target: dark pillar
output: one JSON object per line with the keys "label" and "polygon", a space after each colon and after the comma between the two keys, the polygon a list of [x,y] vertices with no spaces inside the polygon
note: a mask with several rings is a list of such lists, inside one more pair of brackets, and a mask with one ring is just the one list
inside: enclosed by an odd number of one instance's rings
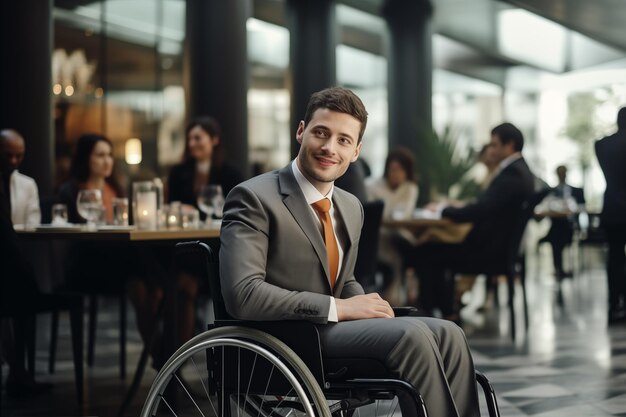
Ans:
{"label": "dark pillar", "polygon": [[0,102],[0,129],[13,128],[22,134],[26,143],[26,155],[20,171],[34,178],[38,185],[40,194],[46,196],[52,194],[53,174],[53,148],[51,102],[51,66],[52,34],[52,0],[0,1],[0,57],[2,57],[2,67],[0,71],[0,86],[3,98]]}
{"label": "dark pillar", "polygon": [[187,0],[186,12],[185,80],[188,119],[201,115],[212,115],[218,120],[222,128],[222,140],[227,159],[246,176],[249,172],[248,163],[248,113],[247,108],[248,74],[247,39],[246,22],[250,14],[251,7],[249,0],[210,1],[202,0]]}
{"label": "dark pillar", "polygon": [[432,6],[429,0],[386,0],[383,7],[383,14],[387,21],[390,35],[388,49],[388,96],[389,126],[389,149],[403,145],[418,154],[420,150],[419,136],[432,130],[432,31],[431,24]]}
{"label": "dark pillar", "polygon": [[[291,113],[290,117],[292,132],[294,138],[298,123],[304,118],[307,103],[312,93],[336,85],[336,45],[337,41],[335,13],[335,0],[318,0],[314,1],[300,0],[287,0],[287,25],[290,32],[291,101]],[[292,156],[296,155],[299,149],[299,144],[294,139],[291,146]]]}

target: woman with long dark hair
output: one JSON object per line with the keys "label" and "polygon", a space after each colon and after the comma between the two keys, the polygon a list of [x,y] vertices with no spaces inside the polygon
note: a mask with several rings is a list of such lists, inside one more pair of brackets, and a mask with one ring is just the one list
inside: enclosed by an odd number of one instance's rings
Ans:
{"label": "woman with long dark hair", "polygon": [[101,190],[103,204],[105,211],[105,219],[108,223],[112,222],[113,213],[112,208],[112,199],[123,196],[123,192],[114,174],[113,153],[113,144],[108,138],[97,134],[84,134],[78,139],[70,170],[70,179],[60,186],[59,193],[59,199],[68,206],[68,215],[71,223],[82,223],[86,221],[78,212],[76,205],[76,199],[80,190]]}
{"label": "woman with long dark hair", "polygon": [[[164,277],[162,269],[149,250],[139,250],[133,246],[126,245],[120,242],[87,242],[72,245],[69,249],[66,289],[92,295],[120,294],[126,292],[135,309],[138,328],[145,342],[150,333],[158,305],[163,296],[162,283]],[[125,195],[114,175],[113,146],[109,139],[99,134],[83,134],[77,141],[70,170],[70,179],[61,185],[59,192],[59,201],[67,205],[69,221],[73,223],[83,223],[86,219],[82,218],[77,209],[77,197],[80,190],[100,190],[104,209],[104,219],[110,224],[113,218],[112,199]]]}
{"label": "woman with long dark hair", "polygon": [[197,207],[197,197],[203,185],[221,185],[225,197],[231,189],[243,180],[241,173],[224,159],[220,126],[214,118],[207,116],[200,116],[190,121],[185,130],[186,143],[182,162],[171,169],[168,181],[168,202],[176,201]]}

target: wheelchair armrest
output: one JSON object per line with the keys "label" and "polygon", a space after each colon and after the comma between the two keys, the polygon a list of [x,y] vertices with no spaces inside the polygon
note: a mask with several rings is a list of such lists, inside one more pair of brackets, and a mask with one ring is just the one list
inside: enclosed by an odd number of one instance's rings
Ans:
{"label": "wheelchair armrest", "polygon": [[393,307],[393,309],[395,317],[409,316],[412,315],[416,314],[419,310],[415,307],[411,306],[404,306],[400,307]]}

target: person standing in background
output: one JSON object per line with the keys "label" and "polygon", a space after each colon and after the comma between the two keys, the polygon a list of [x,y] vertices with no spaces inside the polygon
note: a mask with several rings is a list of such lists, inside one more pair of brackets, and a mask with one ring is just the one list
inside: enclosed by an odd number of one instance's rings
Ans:
{"label": "person standing in background", "polygon": [[605,230],[609,247],[607,263],[607,270],[609,301],[608,322],[612,324],[626,321],[626,255],[625,251],[626,243],[626,165],[624,161],[626,154],[626,106],[618,111],[617,121],[618,131],[612,135],[602,138],[595,143],[595,149],[598,161],[606,179],[606,189],[604,194],[603,207],[601,215],[601,223]]}
{"label": "person standing in background", "polygon": [[3,175],[5,183],[4,185],[9,199],[12,223],[15,225],[19,224],[26,225],[38,225],[41,221],[41,214],[39,201],[38,188],[34,179],[20,173],[18,170],[23,160],[25,153],[25,142],[20,133],[12,129],[0,130],[0,156],[3,160]]}
{"label": "person standing in background", "polygon": [[[577,225],[578,216],[576,214],[566,217],[557,217],[551,218],[551,225],[550,229],[545,237],[538,242],[550,242],[552,249],[553,261],[557,280],[561,281],[564,278],[572,278],[572,272],[563,270],[563,252],[566,246],[572,244],[573,233]],[[578,207],[585,205],[584,193],[582,188],[574,187],[566,183],[567,169],[564,165],[556,167],[556,172],[559,182],[557,186],[551,190],[550,195],[562,201],[566,204],[570,201],[574,201]]]}

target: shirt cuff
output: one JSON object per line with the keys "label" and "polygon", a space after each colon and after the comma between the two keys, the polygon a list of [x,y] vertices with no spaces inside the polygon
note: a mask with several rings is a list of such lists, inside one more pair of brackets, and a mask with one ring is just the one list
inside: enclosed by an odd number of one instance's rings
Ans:
{"label": "shirt cuff", "polygon": [[331,296],[330,299],[330,305],[328,317],[328,321],[331,322],[338,322],[338,318],[336,306],[335,298]]}

